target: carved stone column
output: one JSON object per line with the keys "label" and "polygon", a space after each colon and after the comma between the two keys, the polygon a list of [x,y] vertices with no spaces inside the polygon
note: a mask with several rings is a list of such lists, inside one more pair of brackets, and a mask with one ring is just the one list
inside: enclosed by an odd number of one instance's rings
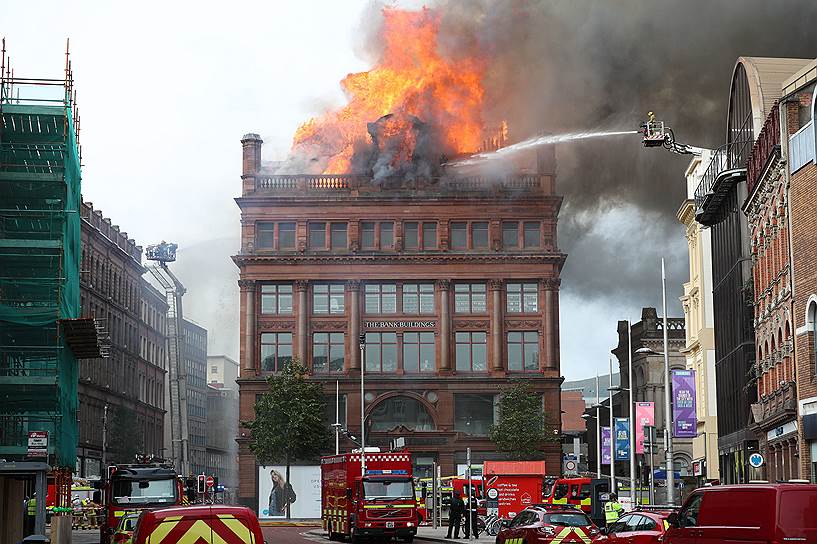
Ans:
{"label": "carved stone column", "polygon": [[360,281],[356,280],[351,280],[346,282],[346,288],[350,293],[349,332],[350,336],[349,343],[349,361],[347,368],[354,370],[359,370],[361,366],[360,357],[360,347],[359,336],[361,331],[360,312]]}
{"label": "carved stone column", "polygon": [[450,339],[451,335],[450,316],[449,302],[450,280],[437,280],[437,287],[440,293],[440,356],[439,369],[442,371],[451,371],[450,356]]}
{"label": "carved stone column", "polygon": [[546,278],[541,281],[544,289],[543,328],[543,356],[540,361],[540,370],[559,370],[558,343],[558,292],[560,281],[558,278]]}
{"label": "carved stone column", "polygon": [[297,351],[296,355],[303,365],[309,366],[307,362],[308,322],[308,318],[309,310],[307,300],[308,281],[304,280],[298,280],[294,282],[298,298],[298,310],[296,334],[297,336]]}
{"label": "carved stone column", "polygon": [[489,289],[492,294],[492,302],[491,325],[492,342],[491,365],[493,371],[500,371],[503,369],[502,357],[503,349],[503,322],[502,301],[501,292],[502,294],[503,280],[495,279],[488,282]]}
{"label": "carved stone column", "polygon": [[256,317],[255,312],[256,285],[256,280],[239,280],[238,284],[244,300],[244,337],[243,339],[244,357],[242,361],[242,374],[249,376],[255,374],[257,369],[255,353],[256,339]]}

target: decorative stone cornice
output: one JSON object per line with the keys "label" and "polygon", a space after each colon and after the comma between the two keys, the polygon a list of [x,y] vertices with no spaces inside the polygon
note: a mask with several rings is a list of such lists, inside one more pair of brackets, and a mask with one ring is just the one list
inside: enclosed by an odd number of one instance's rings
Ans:
{"label": "decorative stone cornice", "polygon": [[293,283],[296,291],[300,291],[302,292],[308,290],[308,286],[309,284],[308,280],[297,280]]}
{"label": "decorative stone cornice", "polygon": [[352,291],[358,291],[360,290],[361,282],[360,280],[349,280],[346,282],[346,286],[347,290]]}
{"label": "decorative stone cornice", "polygon": [[313,321],[311,325],[312,330],[320,331],[324,331],[328,330],[333,331],[341,331],[346,330],[347,326],[347,321]]}
{"label": "decorative stone cornice", "polygon": [[451,287],[451,281],[447,279],[439,279],[441,280],[437,280],[436,284],[438,289],[442,291],[449,291]]}
{"label": "decorative stone cornice", "polygon": [[454,323],[455,329],[470,329],[485,330],[488,328],[489,324],[487,320],[455,320]]}
{"label": "decorative stone cornice", "polygon": [[503,287],[504,281],[501,279],[492,279],[488,280],[488,286],[490,290],[501,290]]}
{"label": "decorative stone cornice", "polygon": [[242,279],[237,281],[239,286],[242,290],[250,291],[254,291],[257,285],[257,281],[249,279]]}
{"label": "decorative stone cornice", "polygon": [[535,320],[531,319],[527,320],[512,320],[508,319],[510,320],[505,320],[504,326],[508,329],[516,329],[520,330],[525,329],[529,330],[533,329],[538,330],[542,327],[542,320]]}
{"label": "decorative stone cornice", "polygon": [[311,264],[315,265],[334,264],[347,265],[360,264],[467,264],[472,263],[476,265],[517,263],[524,264],[546,264],[557,265],[563,263],[568,255],[558,252],[532,254],[522,253],[448,254],[435,253],[431,254],[376,254],[372,255],[334,254],[269,254],[235,255],[231,258],[239,266],[252,263],[299,264]]}
{"label": "decorative stone cornice", "polygon": [[295,321],[263,320],[259,320],[258,325],[258,330],[262,332],[265,331],[291,331],[295,330]]}
{"label": "decorative stone cornice", "polygon": [[560,278],[548,277],[550,278],[543,278],[542,283],[543,287],[547,290],[554,290],[558,289],[561,283]]}

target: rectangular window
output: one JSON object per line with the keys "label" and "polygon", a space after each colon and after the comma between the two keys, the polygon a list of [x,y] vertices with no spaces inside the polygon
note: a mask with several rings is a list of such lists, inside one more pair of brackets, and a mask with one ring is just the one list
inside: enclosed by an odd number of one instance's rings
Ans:
{"label": "rectangular window", "polygon": [[[341,393],[337,398],[333,392],[331,395],[327,395],[326,399],[324,415],[324,420],[327,426],[329,426],[337,421],[345,428],[347,422],[346,411],[346,395]],[[331,430],[334,434],[334,429]]]}
{"label": "rectangular window", "polygon": [[514,221],[506,221],[502,223],[503,248],[508,249],[516,249],[519,247],[519,243],[518,222]]}
{"label": "rectangular window", "polygon": [[494,395],[476,394],[454,394],[454,430],[471,435],[488,435],[490,431],[490,427],[495,423],[495,402]]}
{"label": "rectangular window", "polygon": [[422,224],[423,232],[423,250],[437,249],[437,222],[425,222]]}
{"label": "rectangular window", "polygon": [[283,222],[278,224],[278,240],[279,250],[294,250],[296,246],[296,224],[293,222]]}
{"label": "rectangular window", "polygon": [[282,284],[267,284],[261,286],[261,314],[283,314],[287,315],[292,314],[293,308],[293,294],[292,285]]}
{"label": "rectangular window", "polygon": [[275,372],[281,370],[292,361],[292,333],[261,333],[261,352],[262,370]]}
{"label": "rectangular window", "polygon": [[344,287],[343,284],[315,284],[313,287],[313,314],[341,314],[345,313]]}
{"label": "rectangular window", "polygon": [[541,243],[540,240],[540,222],[526,222],[524,224],[524,248],[533,248],[540,247]]}
{"label": "rectangular window", "polygon": [[394,249],[394,222],[382,222],[379,224],[380,228],[380,248],[385,250],[386,249]]}
{"label": "rectangular window", "polygon": [[393,314],[397,312],[397,303],[396,284],[365,284],[364,299],[365,312],[368,314]]}
{"label": "rectangular window", "polygon": [[456,370],[466,372],[483,372],[487,370],[487,332],[456,332],[455,336],[456,346]]}
{"label": "rectangular window", "polygon": [[331,249],[334,250],[346,249],[348,247],[347,240],[347,224],[338,222],[330,224],[330,239]]}
{"label": "rectangular window", "polygon": [[397,336],[395,332],[370,333],[366,333],[365,354],[365,368],[367,372],[396,372],[397,368]]}
{"label": "rectangular window", "polygon": [[403,304],[402,313],[407,314],[415,315],[422,314],[434,314],[434,285],[430,283],[425,283],[421,284],[403,284]]}
{"label": "rectangular window", "polygon": [[453,249],[467,249],[467,223],[463,222],[451,222],[451,230],[450,247]]}
{"label": "rectangular window", "polygon": [[313,372],[317,373],[336,372],[342,372],[344,365],[345,344],[344,337],[344,333],[313,333],[313,351],[312,356]]}
{"label": "rectangular window", "polygon": [[485,313],[487,310],[487,303],[486,288],[485,284],[480,283],[476,284],[455,284],[455,313],[465,314],[472,313]]}
{"label": "rectangular window", "polygon": [[539,370],[539,342],[538,333],[534,331],[527,331],[523,332],[508,332],[507,340],[508,358],[508,369],[511,371],[519,371],[534,372]]}
{"label": "rectangular window", "polygon": [[326,224],[323,222],[312,222],[308,224],[309,238],[309,245],[310,249],[326,249]]}
{"label": "rectangular window", "polygon": [[477,249],[483,249],[488,248],[489,243],[488,228],[488,222],[475,222],[470,225],[472,225],[472,248]]}
{"label": "rectangular window", "polygon": [[419,224],[416,222],[405,222],[404,225],[404,249],[419,249],[418,226]]}
{"label": "rectangular window", "polygon": [[403,367],[406,372],[414,373],[421,372],[433,372],[436,370],[435,357],[435,340],[433,332],[405,332],[403,335]]}
{"label": "rectangular window", "polygon": [[275,223],[271,222],[256,222],[256,247],[259,249],[274,249],[274,229]]}
{"label": "rectangular window", "polygon": [[538,312],[538,288],[536,283],[507,283],[506,306],[507,313],[534,313]]}
{"label": "rectangular window", "polygon": [[375,222],[361,222],[361,247],[364,249],[376,249],[375,240]]}

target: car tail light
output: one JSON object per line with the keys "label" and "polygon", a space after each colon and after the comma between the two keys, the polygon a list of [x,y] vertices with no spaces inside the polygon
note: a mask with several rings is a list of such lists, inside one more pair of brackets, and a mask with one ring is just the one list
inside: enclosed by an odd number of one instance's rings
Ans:
{"label": "car tail light", "polygon": [[554,536],[555,534],[555,527],[550,525],[543,525],[543,526],[536,528],[538,532],[547,536]]}

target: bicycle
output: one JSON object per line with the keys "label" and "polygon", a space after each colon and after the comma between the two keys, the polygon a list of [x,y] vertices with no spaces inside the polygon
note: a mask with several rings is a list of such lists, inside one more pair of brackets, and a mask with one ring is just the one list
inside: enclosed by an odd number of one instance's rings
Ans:
{"label": "bicycle", "polygon": [[484,532],[491,536],[496,536],[499,532],[501,528],[501,519],[496,514],[492,514],[487,516],[481,517],[480,520],[484,525]]}

